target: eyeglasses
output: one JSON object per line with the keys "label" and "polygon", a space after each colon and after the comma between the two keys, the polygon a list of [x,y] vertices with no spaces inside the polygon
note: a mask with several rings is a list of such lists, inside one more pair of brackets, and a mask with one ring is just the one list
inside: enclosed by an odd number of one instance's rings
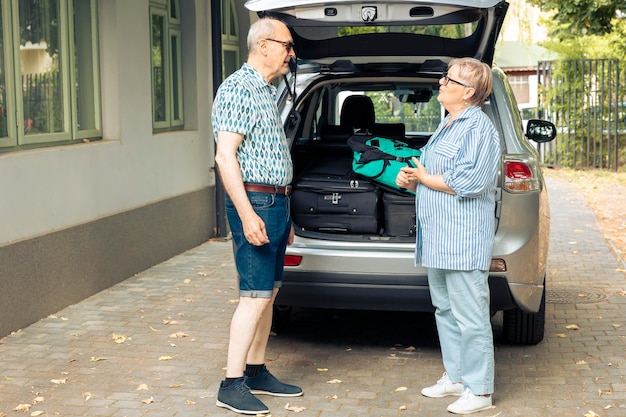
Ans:
{"label": "eyeglasses", "polygon": [[445,80],[444,81],[442,84],[442,85],[447,86],[449,82],[452,82],[461,86],[468,88],[474,88],[470,86],[459,81],[453,79],[449,77],[448,78],[447,71],[442,74],[441,79]]}
{"label": "eyeglasses", "polygon": [[274,42],[282,44],[285,48],[288,53],[290,50],[294,50],[295,53],[295,46],[294,42],[290,42],[277,40],[269,38],[265,38],[265,40]]}

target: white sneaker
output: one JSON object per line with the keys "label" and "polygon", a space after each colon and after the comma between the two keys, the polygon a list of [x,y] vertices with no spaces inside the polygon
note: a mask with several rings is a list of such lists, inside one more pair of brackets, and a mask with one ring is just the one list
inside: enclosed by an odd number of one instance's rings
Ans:
{"label": "white sneaker", "polygon": [[423,396],[434,398],[439,398],[447,396],[454,395],[458,396],[464,393],[464,388],[463,384],[459,382],[453,384],[445,371],[442,376],[435,385],[428,387],[424,388],[421,392]]}
{"label": "white sneaker", "polygon": [[452,413],[459,414],[468,414],[492,408],[492,397],[490,394],[488,397],[480,395],[474,395],[469,388],[466,388],[461,397],[456,401],[448,406],[447,410]]}

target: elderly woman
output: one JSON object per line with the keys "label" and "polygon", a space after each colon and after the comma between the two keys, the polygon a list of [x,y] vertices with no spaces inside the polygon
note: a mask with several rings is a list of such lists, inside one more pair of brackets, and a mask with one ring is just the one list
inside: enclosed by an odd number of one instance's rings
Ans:
{"label": "elderly woman", "polygon": [[429,285],[441,347],[443,363],[445,371],[437,383],[421,391],[426,397],[438,398],[452,395],[461,397],[447,407],[451,413],[468,414],[493,407],[491,395],[494,389],[494,353],[490,314],[488,276],[495,231],[494,215],[495,207],[496,176],[500,161],[500,143],[497,131],[480,107],[491,92],[492,80],[489,66],[473,58],[453,59],[439,81],[440,86],[438,100],[448,112],[423,150],[421,163],[414,158],[416,168],[405,167],[398,175],[396,181],[398,186],[416,191],[418,227],[415,262],[427,268]]}

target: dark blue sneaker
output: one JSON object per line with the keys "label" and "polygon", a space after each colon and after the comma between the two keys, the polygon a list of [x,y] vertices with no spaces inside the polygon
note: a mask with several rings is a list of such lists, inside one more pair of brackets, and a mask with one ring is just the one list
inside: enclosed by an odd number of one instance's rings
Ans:
{"label": "dark blue sneaker", "polygon": [[268,407],[251,394],[249,387],[244,382],[244,378],[242,377],[237,380],[232,384],[227,387],[224,387],[222,382],[219,389],[216,402],[216,406],[226,408],[237,413],[252,415],[269,413]]}
{"label": "dark blue sneaker", "polygon": [[264,365],[262,369],[257,376],[253,377],[244,376],[246,385],[248,386],[252,394],[262,394],[283,397],[294,397],[303,395],[303,390],[299,387],[281,382],[270,373]]}

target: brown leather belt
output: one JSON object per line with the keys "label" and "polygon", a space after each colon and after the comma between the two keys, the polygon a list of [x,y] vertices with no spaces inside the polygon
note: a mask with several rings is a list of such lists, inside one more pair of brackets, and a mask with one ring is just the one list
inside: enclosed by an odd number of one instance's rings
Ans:
{"label": "brown leather belt", "polygon": [[283,186],[277,186],[261,184],[244,183],[244,187],[246,191],[266,193],[283,195],[288,196],[291,194],[292,189],[291,185]]}

